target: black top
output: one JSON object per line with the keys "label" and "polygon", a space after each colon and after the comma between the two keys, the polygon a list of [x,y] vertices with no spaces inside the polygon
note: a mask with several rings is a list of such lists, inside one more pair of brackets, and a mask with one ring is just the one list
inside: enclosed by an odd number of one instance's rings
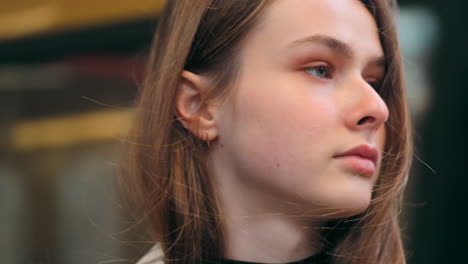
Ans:
{"label": "black top", "polygon": [[[322,252],[315,255],[311,256],[299,261],[286,263],[284,264],[325,264],[329,263],[328,258],[328,254]],[[226,264],[267,264],[265,263],[250,262],[244,261],[226,259],[220,259],[216,261],[211,261],[207,263]]]}

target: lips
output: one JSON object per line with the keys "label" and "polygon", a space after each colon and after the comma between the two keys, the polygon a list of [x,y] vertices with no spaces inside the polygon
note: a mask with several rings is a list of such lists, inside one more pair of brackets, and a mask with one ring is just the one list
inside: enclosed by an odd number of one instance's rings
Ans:
{"label": "lips", "polygon": [[347,151],[336,155],[333,157],[343,161],[347,166],[349,168],[354,171],[364,175],[371,176],[375,173],[376,168],[379,157],[379,153],[376,148],[369,145],[360,145]]}

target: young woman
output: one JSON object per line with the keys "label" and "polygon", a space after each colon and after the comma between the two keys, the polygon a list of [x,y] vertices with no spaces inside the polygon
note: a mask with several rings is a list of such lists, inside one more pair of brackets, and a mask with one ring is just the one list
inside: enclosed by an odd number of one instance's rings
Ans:
{"label": "young woman", "polygon": [[307,0],[170,0],[160,18],[158,28],[151,50],[146,78],[141,91],[135,121],[130,139],[131,169],[127,176],[127,185],[135,200],[135,210],[142,213],[138,218],[147,224],[155,247],[138,263],[346,263],[373,264],[406,263],[398,223],[398,203],[407,178],[410,162],[410,125],[406,104],[399,47],[392,16],[393,4],[385,0],[343,0],[337,1]]}

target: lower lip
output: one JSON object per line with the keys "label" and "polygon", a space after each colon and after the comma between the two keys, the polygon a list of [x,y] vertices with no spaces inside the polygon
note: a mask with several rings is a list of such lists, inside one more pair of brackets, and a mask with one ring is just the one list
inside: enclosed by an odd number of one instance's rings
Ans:
{"label": "lower lip", "polygon": [[337,159],[343,161],[348,168],[359,175],[370,177],[375,173],[376,168],[374,162],[373,162],[369,159],[364,158],[359,156],[351,155],[353,156],[348,156],[338,157]]}

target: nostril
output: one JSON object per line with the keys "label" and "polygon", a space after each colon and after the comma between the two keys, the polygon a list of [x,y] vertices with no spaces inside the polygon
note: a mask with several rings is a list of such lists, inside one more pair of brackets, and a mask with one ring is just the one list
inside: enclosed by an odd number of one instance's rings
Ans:
{"label": "nostril", "polygon": [[373,123],[375,120],[375,118],[370,116],[367,116],[359,120],[358,125],[361,125],[367,122]]}

